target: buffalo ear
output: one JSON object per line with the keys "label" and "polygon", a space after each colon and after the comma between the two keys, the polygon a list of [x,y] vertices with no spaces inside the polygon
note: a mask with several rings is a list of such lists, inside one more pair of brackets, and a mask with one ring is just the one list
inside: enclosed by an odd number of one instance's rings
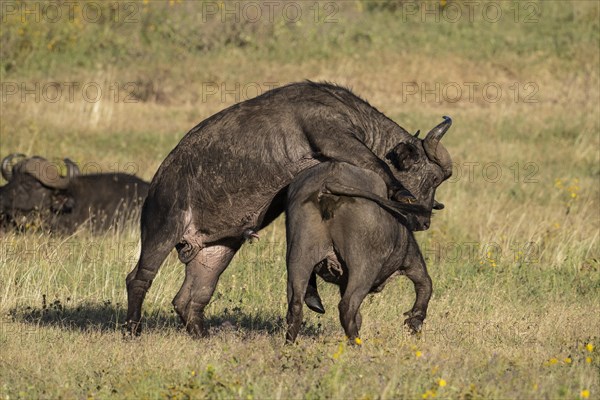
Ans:
{"label": "buffalo ear", "polygon": [[419,157],[418,149],[414,145],[410,143],[400,143],[389,152],[386,154],[386,158],[399,170],[405,170],[409,169],[412,165],[416,163]]}
{"label": "buffalo ear", "polygon": [[51,208],[54,213],[68,213],[72,211],[75,206],[75,201],[73,197],[65,193],[59,192],[52,195],[52,203]]}

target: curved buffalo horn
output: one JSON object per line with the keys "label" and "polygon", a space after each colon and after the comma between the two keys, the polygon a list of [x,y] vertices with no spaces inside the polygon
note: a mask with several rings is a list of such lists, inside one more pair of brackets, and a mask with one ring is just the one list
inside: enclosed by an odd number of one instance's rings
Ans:
{"label": "curved buffalo horn", "polygon": [[420,130],[417,130],[413,136],[416,138],[418,138],[419,134],[420,134]]}
{"label": "curved buffalo horn", "polygon": [[69,178],[60,175],[58,167],[56,165],[41,157],[32,157],[24,162],[19,168],[19,171],[30,174],[46,186],[57,189],[64,189],[68,187],[69,182]]}
{"label": "curved buffalo horn", "polygon": [[435,162],[439,165],[446,171],[451,171],[452,166],[450,157],[449,155],[443,146],[439,145],[440,140],[452,124],[452,120],[450,117],[444,116],[444,121],[432,129],[427,135],[423,141],[423,147],[429,159]]}
{"label": "curved buffalo horn", "polygon": [[452,124],[452,120],[449,116],[444,116],[444,121],[435,127],[429,132],[424,140],[425,149],[428,153],[428,155],[435,154],[435,148],[443,136]]}
{"label": "curved buffalo horn", "polygon": [[67,177],[70,179],[80,175],[80,171],[76,163],[70,159],[68,158],[63,159],[67,169]]}
{"label": "curved buffalo horn", "polygon": [[3,177],[6,181],[10,181],[12,177],[12,170],[11,163],[14,157],[24,158],[27,156],[21,153],[12,153],[3,159],[1,165],[1,173]]}

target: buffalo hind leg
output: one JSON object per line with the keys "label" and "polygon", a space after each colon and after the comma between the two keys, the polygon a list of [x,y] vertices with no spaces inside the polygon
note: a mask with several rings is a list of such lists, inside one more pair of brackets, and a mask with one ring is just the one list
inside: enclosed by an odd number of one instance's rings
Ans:
{"label": "buffalo hind leg", "polygon": [[342,298],[338,306],[339,310],[340,321],[348,339],[351,344],[360,344],[359,337],[359,331],[362,324],[362,317],[359,310],[364,299],[369,292],[370,287],[370,282],[360,282],[360,278],[350,272],[347,283],[343,282],[340,286],[340,291]]}
{"label": "buffalo hind leg", "polygon": [[432,281],[426,269],[426,265],[420,252],[417,246],[417,251],[413,252],[409,249],[410,258],[407,263],[409,267],[402,272],[413,282],[415,288],[416,296],[415,302],[411,310],[403,314],[408,317],[404,322],[411,329],[413,333],[417,333],[421,331],[423,322],[426,318],[428,305],[432,292]]}
{"label": "buffalo hind leg", "polygon": [[287,269],[288,275],[287,293],[288,301],[287,324],[286,343],[294,343],[300,330],[303,316],[303,303],[312,271],[309,263],[296,262],[288,260],[288,265]]}
{"label": "buffalo hind leg", "polygon": [[142,248],[139,260],[134,269],[127,276],[126,281],[128,300],[128,308],[125,325],[126,330],[133,335],[139,335],[141,332],[141,324],[140,326],[142,305],[146,294],[161,265],[175,245],[167,241],[153,246],[146,244],[142,240]]}
{"label": "buffalo hind leg", "polygon": [[232,243],[213,245],[202,249],[186,264],[186,276],[183,285],[173,301],[175,309],[185,326],[187,331],[193,336],[197,337],[206,335],[206,331],[204,327],[204,309],[209,302],[213,294],[221,274],[226,268],[242,243],[237,241]]}

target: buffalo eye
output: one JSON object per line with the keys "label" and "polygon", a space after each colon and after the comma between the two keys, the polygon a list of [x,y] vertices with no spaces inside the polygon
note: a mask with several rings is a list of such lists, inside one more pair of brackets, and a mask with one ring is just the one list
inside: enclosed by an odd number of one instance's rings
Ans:
{"label": "buffalo eye", "polygon": [[409,143],[400,143],[386,154],[386,158],[393,164],[396,169],[400,170],[406,170],[416,163],[419,157],[419,153],[417,149],[413,144]]}
{"label": "buffalo eye", "polygon": [[53,200],[52,209],[54,212],[61,213],[67,213],[72,211],[75,205],[75,200],[70,196],[62,193],[58,193],[53,196]]}

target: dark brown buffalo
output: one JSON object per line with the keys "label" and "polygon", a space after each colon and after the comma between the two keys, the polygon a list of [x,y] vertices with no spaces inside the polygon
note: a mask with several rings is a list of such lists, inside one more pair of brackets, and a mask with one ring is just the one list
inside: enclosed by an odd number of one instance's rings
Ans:
{"label": "dark brown buffalo", "polygon": [[[246,238],[266,226],[284,210],[287,187],[300,172],[327,160],[344,161],[375,172],[387,186],[386,197],[403,200],[412,199],[403,186],[427,209],[431,210],[434,200],[429,183],[421,181],[420,177],[433,164],[449,169],[447,152],[438,141],[451,124],[450,118],[437,126],[425,140],[419,140],[347,89],[329,84],[304,82],[289,85],[269,91],[260,96],[234,105],[205,120],[188,132],[166,158],[155,175],[142,210],[141,225],[141,254],[138,262],[127,278],[128,304],[126,323],[131,332],[138,333],[143,300],[159,268],[173,247],[177,248],[180,260],[186,265],[186,275],[183,285],[173,301],[175,309],[190,333],[200,335],[204,333],[203,312],[215,289],[218,279]],[[411,230],[428,229],[430,215],[418,215],[411,222]]]}
{"label": "dark brown buffalo", "polygon": [[[398,274],[406,275],[415,284],[416,300],[405,322],[415,332],[419,332],[427,313],[427,308],[432,290],[432,284],[422,255],[411,230],[407,226],[408,214],[419,211],[408,205],[391,202],[385,198],[387,191],[386,185],[376,173],[344,163],[324,163],[304,171],[289,186],[286,213],[287,255],[288,285],[287,342],[295,342],[302,322],[302,306],[310,277],[315,272],[327,281],[339,285],[342,299],[339,304],[340,321],[348,338],[353,341],[358,337],[361,324],[360,305],[368,293],[379,292],[391,277]],[[430,171],[424,179],[433,191],[450,176],[448,171],[438,168]]]}
{"label": "dark brown buffalo", "polygon": [[[0,213],[3,221],[19,228],[29,224],[39,224],[39,228],[53,232],[70,234],[85,224],[95,233],[100,233],[112,228],[117,228],[139,216],[139,211],[148,191],[149,184],[133,175],[116,173],[81,175],[77,165],[65,158],[67,172],[66,176],[60,175],[58,166],[41,157],[28,157],[13,154],[2,161],[2,175],[9,182],[0,189]],[[11,162],[16,158],[21,159],[11,167]]]}

